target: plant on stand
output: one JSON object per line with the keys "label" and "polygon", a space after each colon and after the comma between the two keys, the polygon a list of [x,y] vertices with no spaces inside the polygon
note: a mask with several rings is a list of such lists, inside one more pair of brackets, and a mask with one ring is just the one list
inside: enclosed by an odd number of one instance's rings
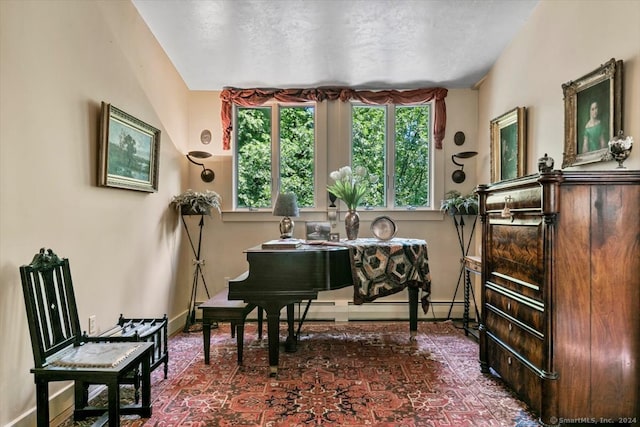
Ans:
{"label": "plant on stand", "polygon": [[471,194],[462,196],[460,192],[455,190],[451,190],[445,194],[445,198],[441,203],[441,211],[453,216],[454,215],[477,215],[478,211],[478,200],[476,194]]}
{"label": "plant on stand", "polygon": [[[474,193],[463,196],[459,191],[451,190],[445,193],[445,199],[441,201],[441,211],[450,215],[453,220],[456,231],[461,254],[460,263],[460,270],[453,298],[446,318],[450,318],[454,302],[460,285],[463,279],[464,269],[464,259],[468,254],[472,242],[477,220],[478,209],[478,198]],[[465,224],[464,216],[473,216],[471,233],[466,239],[464,230]]]}
{"label": "plant on stand", "polygon": [[[195,257],[193,261],[195,266],[193,276],[191,295],[188,307],[186,322],[182,332],[189,332],[195,323],[195,312],[198,283],[201,280],[206,292],[207,298],[210,296],[203,271],[204,261],[201,257],[202,241],[204,222],[204,215],[211,216],[212,209],[216,209],[220,214],[221,202],[221,198],[219,194],[211,190],[207,190],[200,192],[189,189],[172,198],[170,204],[182,215],[181,218],[192,250]],[[201,215],[198,223],[199,231],[197,245],[194,245],[185,217],[188,215]]]}
{"label": "plant on stand", "polygon": [[170,203],[172,205],[183,215],[211,215],[211,210],[216,209],[220,214],[221,198],[219,194],[211,190],[207,190],[203,192],[199,192],[189,189],[178,195],[173,197]]}
{"label": "plant on stand", "polygon": [[377,182],[378,177],[369,173],[365,167],[357,166],[353,171],[350,166],[345,166],[337,170],[330,173],[330,178],[334,180],[334,184],[327,186],[327,190],[346,204],[348,211],[345,217],[345,228],[348,240],[353,240],[357,239],[359,228],[359,216],[356,209],[366,194],[368,190],[367,184]]}

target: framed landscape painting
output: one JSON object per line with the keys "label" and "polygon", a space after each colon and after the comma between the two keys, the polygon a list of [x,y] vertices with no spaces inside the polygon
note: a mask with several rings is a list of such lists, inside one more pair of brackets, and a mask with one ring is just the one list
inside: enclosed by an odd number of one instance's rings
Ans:
{"label": "framed landscape painting", "polygon": [[102,102],[100,126],[99,147],[98,185],[103,186],[150,192],[158,191],[158,177],[160,138],[160,131],[152,126],[107,103]]}
{"label": "framed landscape painting", "polygon": [[492,182],[496,182],[519,177],[525,175],[526,149],[526,111],[525,107],[517,107],[512,110],[494,119],[490,123],[491,147],[491,172]]}
{"label": "framed landscape painting", "polygon": [[622,128],[622,62],[611,59],[597,69],[578,79],[562,85],[564,97],[565,115],[565,137],[562,168],[607,160],[608,148],[608,143]]}

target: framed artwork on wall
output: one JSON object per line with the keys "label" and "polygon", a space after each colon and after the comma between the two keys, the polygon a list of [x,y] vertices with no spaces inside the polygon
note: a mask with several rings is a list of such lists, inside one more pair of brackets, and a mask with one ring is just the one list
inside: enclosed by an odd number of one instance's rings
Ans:
{"label": "framed artwork on wall", "polygon": [[98,185],[103,186],[150,192],[156,192],[158,188],[158,175],[160,144],[160,130],[144,122],[109,104],[102,102],[101,111],[98,158]]}
{"label": "framed artwork on wall", "polygon": [[492,182],[496,182],[509,179],[520,177],[525,175],[526,156],[526,107],[517,107],[490,121],[491,150],[491,172]]}
{"label": "framed artwork on wall", "polygon": [[611,59],[597,69],[578,79],[562,85],[564,97],[565,115],[565,141],[562,168],[607,160],[608,148],[608,143],[622,128],[622,79],[623,61]]}

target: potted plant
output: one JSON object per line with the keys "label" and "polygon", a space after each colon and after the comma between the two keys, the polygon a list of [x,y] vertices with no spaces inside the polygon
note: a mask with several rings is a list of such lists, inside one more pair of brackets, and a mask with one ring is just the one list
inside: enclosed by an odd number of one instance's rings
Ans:
{"label": "potted plant", "polygon": [[441,201],[441,206],[440,210],[451,215],[478,215],[478,200],[476,194],[471,194],[462,196],[460,192],[455,190],[451,190],[445,194],[445,199]]}
{"label": "potted plant", "polygon": [[199,192],[189,189],[178,195],[173,197],[170,204],[174,206],[182,215],[211,215],[212,208],[217,210],[220,214],[221,199],[220,195],[214,191],[208,190],[203,192]]}

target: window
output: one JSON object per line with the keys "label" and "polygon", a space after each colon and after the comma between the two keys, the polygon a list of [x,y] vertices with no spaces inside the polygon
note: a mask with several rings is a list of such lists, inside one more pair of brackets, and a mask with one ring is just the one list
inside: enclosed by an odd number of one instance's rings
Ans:
{"label": "window", "polygon": [[380,180],[364,200],[366,206],[374,207],[415,208],[432,206],[431,174],[431,103],[427,104],[402,106],[398,105],[375,106],[352,104],[351,117],[352,166],[365,166],[369,172],[378,176]]}
{"label": "window", "polygon": [[285,191],[292,191],[297,195],[299,207],[315,207],[315,108],[314,104],[292,105],[275,104],[262,107],[236,107],[236,162],[236,207],[249,209],[270,208],[278,190]]}

